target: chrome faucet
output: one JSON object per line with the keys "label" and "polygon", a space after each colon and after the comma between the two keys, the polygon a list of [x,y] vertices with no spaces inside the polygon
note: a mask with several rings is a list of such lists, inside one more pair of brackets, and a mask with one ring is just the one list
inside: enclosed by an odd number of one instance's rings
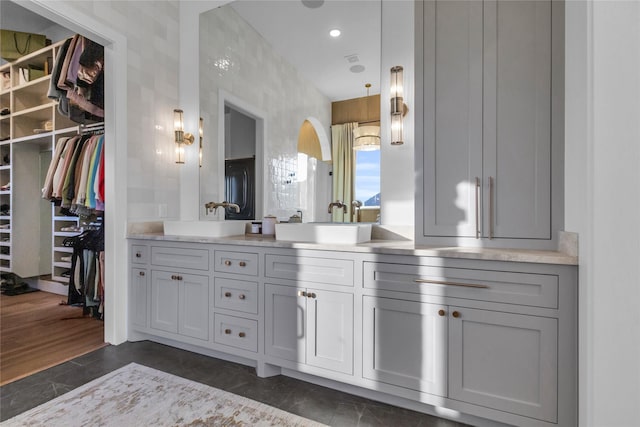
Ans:
{"label": "chrome faucet", "polygon": [[359,222],[359,211],[363,204],[360,200],[354,200],[352,201],[353,211],[353,222]]}
{"label": "chrome faucet", "polygon": [[217,208],[220,207],[225,208],[223,209],[230,208],[234,208],[236,212],[236,213],[240,213],[240,208],[237,204],[224,201],[219,203],[217,202],[209,202],[205,204],[206,214],[208,215],[212,210],[215,214],[217,212]]}
{"label": "chrome faucet", "polygon": [[343,203],[339,200],[332,202],[328,205],[328,213],[331,214],[333,210],[334,207],[342,208],[343,209],[343,213],[347,214],[347,205]]}

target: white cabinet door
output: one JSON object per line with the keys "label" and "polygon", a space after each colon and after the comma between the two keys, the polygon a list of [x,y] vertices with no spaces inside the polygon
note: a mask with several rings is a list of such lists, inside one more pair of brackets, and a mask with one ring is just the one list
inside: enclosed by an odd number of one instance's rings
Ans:
{"label": "white cabinet door", "polygon": [[132,325],[144,328],[148,327],[148,311],[147,307],[148,303],[148,279],[146,269],[136,268],[131,269],[131,297],[130,312]]}
{"label": "white cabinet door", "polygon": [[482,54],[482,1],[424,2],[424,118],[424,234],[430,236],[461,236],[475,238],[480,225],[480,194],[475,182],[482,180]]}
{"label": "white cabinet door", "polygon": [[205,340],[209,339],[209,282],[208,277],[188,274],[179,274],[179,294],[178,299],[179,307],[178,332],[179,334]]}
{"label": "white cabinet door", "polygon": [[558,356],[557,340],[558,330],[557,319],[456,307],[450,307],[449,328],[449,398],[551,422],[557,422]]}
{"label": "white cabinet door", "polygon": [[493,238],[551,239],[551,194],[552,190],[551,181],[551,138],[552,20],[550,0],[523,0],[519,1],[484,1],[484,156],[483,160],[484,178],[483,184],[485,221],[484,233],[493,232]]}
{"label": "white cabinet door", "polygon": [[266,284],[265,289],[265,351],[267,355],[278,357],[287,360],[303,363],[305,362],[305,320],[306,297],[297,295],[304,290],[294,287]]}
{"label": "white cabinet door", "polygon": [[151,290],[151,328],[174,333],[178,333],[178,313],[179,281],[174,278],[175,274],[163,271],[152,271]]}
{"label": "white cabinet door", "polygon": [[349,374],[353,374],[353,294],[307,289],[307,329],[306,352],[306,364]]}
{"label": "white cabinet door", "polygon": [[363,302],[363,376],[372,380],[442,396],[447,396],[447,306],[365,296]]}

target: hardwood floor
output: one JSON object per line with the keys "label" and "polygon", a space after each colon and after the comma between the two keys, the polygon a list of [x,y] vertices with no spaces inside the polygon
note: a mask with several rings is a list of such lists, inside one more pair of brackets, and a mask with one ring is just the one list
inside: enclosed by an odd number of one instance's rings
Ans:
{"label": "hardwood floor", "polygon": [[0,386],[95,350],[104,346],[104,323],[94,318],[83,316],[81,307],[60,305],[60,301],[67,301],[64,296],[41,291],[13,296],[0,295]]}

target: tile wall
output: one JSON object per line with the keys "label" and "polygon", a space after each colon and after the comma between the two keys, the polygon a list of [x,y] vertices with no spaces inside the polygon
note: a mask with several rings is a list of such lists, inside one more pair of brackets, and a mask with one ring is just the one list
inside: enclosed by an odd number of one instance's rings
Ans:
{"label": "tile wall", "polygon": [[128,175],[126,194],[128,205],[127,217],[130,222],[167,217],[179,217],[179,166],[174,163],[172,138],[173,110],[178,104],[178,81],[179,1],[103,1],[93,0],[89,1],[63,1],[68,5],[123,34],[127,39],[127,94],[128,132],[127,139]]}

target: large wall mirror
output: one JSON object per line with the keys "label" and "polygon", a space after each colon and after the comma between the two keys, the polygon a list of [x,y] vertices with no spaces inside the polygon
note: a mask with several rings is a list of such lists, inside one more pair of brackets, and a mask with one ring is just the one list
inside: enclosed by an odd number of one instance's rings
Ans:
{"label": "large wall mirror", "polygon": [[[333,189],[333,163],[298,151],[298,139],[302,124],[310,117],[331,140],[332,103],[380,94],[381,2],[362,0],[353,1],[309,0],[260,1],[236,0],[200,15],[199,36],[200,111],[204,121],[204,137],[200,175],[200,207],[209,202],[233,201],[242,206],[242,214],[216,212],[216,219],[259,219],[270,213],[283,220],[302,210],[304,222],[336,220],[328,212],[328,204],[336,199]],[[378,193],[359,197],[379,201],[379,165],[362,162],[360,184],[378,181]],[[328,33],[336,28],[342,32],[334,38]],[[200,219],[212,219],[202,208]],[[354,220],[350,214],[339,220]],[[373,157],[369,151],[361,159]]]}

